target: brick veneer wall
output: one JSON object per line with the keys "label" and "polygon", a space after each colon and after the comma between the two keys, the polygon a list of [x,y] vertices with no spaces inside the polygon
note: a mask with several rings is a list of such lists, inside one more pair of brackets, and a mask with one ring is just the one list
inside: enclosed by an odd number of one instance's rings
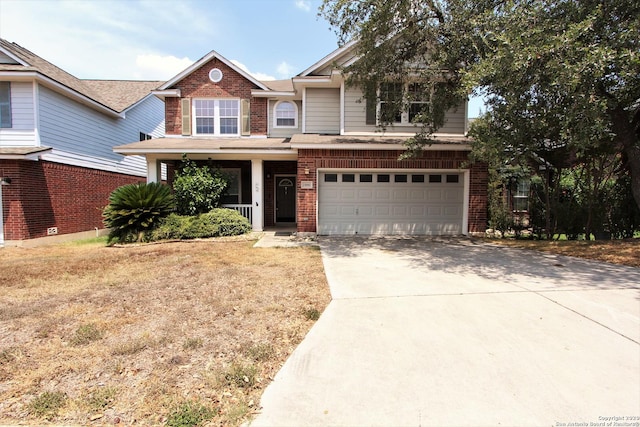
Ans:
{"label": "brick veneer wall", "polygon": [[4,236],[5,240],[23,240],[47,236],[47,228],[57,227],[59,235],[105,228],[102,222],[102,210],[108,203],[108,197],[113,190],[122,185],[138,182],[145,182],[144,178],[43,161],[0,161],[0,175],[10,177],[13,183],[2,188],[3,198]]}
{"label": "brick veneer wall", "polygon": [[[298,149],[297,227],[299,232],[316,232],[317,170],[321,168],[358,169],[457,169],[462,168],[466,165],[468,158],[468,152],[462,151],[426,151],[422,157],[400,161],[398,158],[402,151],[392,150],[346,150],[324,149]],[[483,163],[473,163],[470,167],[470,180],[469,233],[480,233],[486,229],[487,213],[487,192],[488,172],[487,165]],[[313,189],[300,189],[300,180],[313,181]],[[309,173],[304,173],[307,168]]]}
{"label": "brick veneer wall", "polygon": [[[252,135],[267,135],[267,100],[263,98],[255,98],[251,96],[251,90],[259,88],[241,75],[216,58],[214,58],[176,84],[173,88],[180,89],[182,98],[237,98],[250,100],[250,127]],[[182,134],[180,98],[165,98],[165,132],[169,135],[178,135]],[[213,67],[222,70],[223,78],[219,83],[213,83],[209,78],[208,74]]]}

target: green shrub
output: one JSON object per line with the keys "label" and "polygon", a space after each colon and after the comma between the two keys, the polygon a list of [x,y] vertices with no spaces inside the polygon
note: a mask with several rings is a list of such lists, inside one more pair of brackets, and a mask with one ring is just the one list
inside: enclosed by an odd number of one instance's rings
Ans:
{"label": "green shrub", "polygon": [[198,167],[196,163],[188,159],[184,154],[182,163],[173,181],[173,187],[175,195],[178,213],[184,215],[195,215],[207,212],[214,208],[219,206],[220,199],[229,184],[223,173],[207,166]]}
{"label": "green shrub", "polygon": [[114,240],[120,243],[135,241],[143,241],[147,233],[155,227],[160,219],[168,215],[174,208],[174,198],[169,187],[160,183],[140,183],[121,186],[112,192],[109,199],[109,204],[104,210],[103,214],[105,226],[111,229],[108,240],[109,243]]}
{"label": "green shrub", "polygon": [[176,408],[168,417],[166,422],[166,426],[171,427],[191,427],[200,425],[214,417],[215,411],[208,407],[202,404],[194,402],[193,403],[187,402]]}
{"label": "green shrub", "polygon": [[207,224],[218,226],[217,235],[220,236],[227,236],[240,235],[251,231],[251,223],[237,211],[232,209],[218,208],[202,215]]}
{"label": "green shrub", "polygon": [[160,221],[158,225],[151,233],[149,237],[150,240],[163,240],[204,238],[237,235],[243,234],[251,230],[251,226],[247,219],[243,217],[240,213],[232,209],[216,208],[210,212],[194,216],[186,216],[175,214],[171,214]]}

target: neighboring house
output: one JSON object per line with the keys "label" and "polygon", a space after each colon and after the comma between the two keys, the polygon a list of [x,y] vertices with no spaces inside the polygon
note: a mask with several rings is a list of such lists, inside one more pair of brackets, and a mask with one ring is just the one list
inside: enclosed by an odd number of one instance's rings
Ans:
{"label": "neighboring house", "polygon": [[354,60],[354,47],[352,43],[335,51],[293,78],[285,81],[259,81],[216,52],[211,52],[157,89],[154,94],[165,101],[166,133],[164,138],[132,143],[113,148],[119,154],[146,156],[149,181],[159,181],[161,163],[168,166],[170,179],[183,153],[192,159],[221,168],[234,177],[226,204],[239,210],[251,220],[254,230],[275,226],[295,226],[300,233],[335,234],[392,234],[451,235],[484,232],[486,226],[487,166],[480,163],[467,164],[470,145],[465,135],[467,119],[466,104],[447,113],[447,121],[433,144],[426,148],[422,157],[404,160],[398,158],[406,149],[402,142],[415,133],[416,129],[410,121],[413,107],[397,117],[397,123],[382,133],[375,118],[385,106],[367,104],[360,89],[346,86],[343,74],[335,66]]}
{"label": "neighboring house", "polygon": [[146,174],[146,163],[142,157],[125,157],[113,152],[113,146],[136,140],[164,135],[164,103],[150,92],[162,82],[85,80],[76,78],[17,44],[0,39],[0,176],[4,184],[0,189],[0,245],[49,235],[74,233],[103,228],[101,210],[107,204],[110,192],[121,185],[141,181]]}

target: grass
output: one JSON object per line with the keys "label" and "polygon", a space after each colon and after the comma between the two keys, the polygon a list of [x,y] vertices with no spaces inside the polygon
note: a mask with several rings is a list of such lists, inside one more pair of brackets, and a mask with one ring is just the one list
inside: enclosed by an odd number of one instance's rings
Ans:
{"label": "grass", "polygon": [[491,239],[490,242],[509,246],[552,253],[589,259],[634,267],[640,267],[640,238],[634,238],[634,239],[589,241],[585,240],[556,240],[552,241],[540,240]]}
{"label": "grass", "polygon": [[105,247],[104,240],[35,248],[4,248],[0,250],[0,384],[0,424],[40,425],[47,423],[70,425],[212,425],[239,426],[254,415],[263,390],[313,324],[305,311],[314,306],[320,314],[330,299],[319,251],[309,248],[252,248],[253,242],[228,238],[194,242],[180,242],[121,247]]}

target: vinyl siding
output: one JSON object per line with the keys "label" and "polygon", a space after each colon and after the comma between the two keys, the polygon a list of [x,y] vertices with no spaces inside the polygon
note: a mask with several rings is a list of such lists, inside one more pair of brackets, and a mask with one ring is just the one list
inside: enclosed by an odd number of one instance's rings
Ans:
{"label": "vinyl siding", "polygon": [[29,82],[11,82],[11,109],[12,127],[0,129],[0,146],[37,146],[35,131],[33,92],[33,84]]}
{"label": "vinyl siding", "polygon": [[298,110],[298,118],[297,123],[298,127],[294,128],[278,128],[274,127],[275,112],[274,108],[276,104],[279,100],[270,100],[268,106],[268,134],[270,137],[283,138],[289,137],[297,133],[301,133],[302,116],[302,101],[291,101],[296,103]]}
{"label": "vinyl siding", "polygon": [[305,133],[336,134],[340,134],[340,90],[328,88],[306,88],[306,120]]}
{"label": "vinyl siding", "polygon": [[[345,104],[344,108],[345,112],[345,133],[354,132],[375,132],[380,129],[373,125],[366,125],[366,102],[361,91],[359,89],[351,87],[345,87]],[[459,107],[448,111],[446,115],[444,126],[437,132],[441,134],[464,134],[466,129],[465,125],[466,113],[464,104]],[[396,132],[399,133],[411,133],[416,132],[416,127],[412,126],[391,126],[387,128],[387,134]]]}
{"label": "vinyl siding", "polygon": [[146,176],[146,164],[143,158],[135,156],[124,157],[111,151],[113,146],[138,141],[140,131],[158,138],[164,134],[164,103],[152,95],[127,111],[125,119],[108,117],[45,87],[40,87],[39,94],[40,128],[41,144],[53,148],[53,152],[42,157],[47,160],[74,165],[141,176]]}

